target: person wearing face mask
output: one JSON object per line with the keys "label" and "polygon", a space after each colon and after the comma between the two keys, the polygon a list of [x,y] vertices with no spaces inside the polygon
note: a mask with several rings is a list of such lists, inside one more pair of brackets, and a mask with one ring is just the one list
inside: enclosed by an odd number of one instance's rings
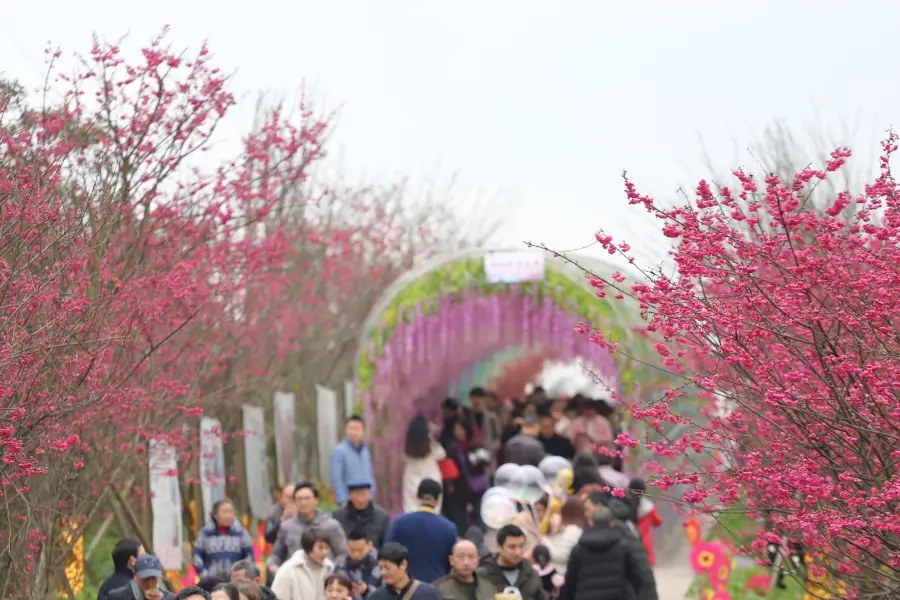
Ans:
{"label": "person wearing face mask", "polygon": [[134,577],[133,567],[136,560],[144,554],[144,549],[139,540],[132,538],[126,538],[119,541],[115,546],[111,554],[114,568],[114,572],[103,582],[98,591],[97,600],[107,600],[109,593],[113,590],[129,585]]}
{"label": "person wearing face mask", "polygon": [[434,582],[435,586],[441,594],[444,600],[493,600],[495,591],[493,585],[483,577],[479,577],[476,571],[479,564],[479,555],[475,543],[462,538],[454,547],[449,559],[452,569],[450,573]]}
{"label": "person wearing face mask", "polygon": [[152,555],[144,554],[133,563],[133,578],[128,585],[111,591],[108,596],[109,600],[174,600],[174,595],[168,591],[161,588],[163,573],[162,566],[158,558]]}
{"label": "person wearing face mask", "polygon": [[245,559],[254,560],[253,542],[249,534],[236,519],[234,505],[230,500],[225,499],[214,502],[211,514],[211,521],[200,530],[193,551],[193,564],[199,577],[212,576],[223,577],[227,582],[230,578],[232,566],[239,561]]}

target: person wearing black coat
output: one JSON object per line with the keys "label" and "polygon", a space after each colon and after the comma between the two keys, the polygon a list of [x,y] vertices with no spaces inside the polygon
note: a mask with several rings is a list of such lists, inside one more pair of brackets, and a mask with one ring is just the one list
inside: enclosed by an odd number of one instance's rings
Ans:
{"label": "person wearing black coat", "polygon": [[609,496],[606,500],[606,505],[610,510],[615,527],[620,528],[625,536],[625,542],[631,550],[643,575],[644,583],[640,589],[634,587],[634,592],[628,595],[627,598],[637,598],[637,600],[659,600],[655,578],[649,561],[648,554],[635,524],[629,520],[629,507],[625,501],[617,497]]}
{"label": "person wearing black coat", "polygon": [[342,526],[345,535],[362,528],[376,549],[383,545],[390,525],[390,518],[387,512],[375,504],[371,497],[371,484],[367,482],[350,482],[348,486],[349,494],[349,501],[342,507],[333,512],[332,517]]}
{"label": "person wearing black coat", "polygon": [[572,552],[568,562],[563,593],[561,600],[622,600],[630,597],[634,590],[640,590],[644,584],[644,574],[626,538],[625,531],[613,524],[613,514],[605,505],[595,509],[593,526],[586,530]]}
{"label": "person wearing black coat", "polygon": [[114,572],[103,582],[98,591],[97,600],[107,600],[110,592],[119,588],[130,585],[134,576],[133,566],[138,557],[144,554],[144,550],[140,541],[134,538],[126,538],[119,541],[115,546],[111,554],[114,568]]}

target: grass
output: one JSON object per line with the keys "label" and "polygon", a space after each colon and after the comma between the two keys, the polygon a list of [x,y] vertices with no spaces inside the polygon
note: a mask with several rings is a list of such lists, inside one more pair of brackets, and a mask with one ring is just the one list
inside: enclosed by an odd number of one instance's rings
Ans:
{"label": "grass", "polygon": [[[718,539],[730,542],[737,548],[748,546],[754,538],[756,529],[756,523],[744,514],[736,512],[728,512],[719,515],[716,522],[711,528],[706,537],[707,541]],[[757,575],[771,576],[770,569],[756,564],[752,569],[735,569],[728,582],[726,588],[733,599],[757,597],[754,592],[745,591],[744,587],[750,578]],[[805,591],[803,583],[792,576],[788,570],[785,574],[784,582],[787,587],[783,590],[776,588],[765,598],[772,600],[803,600]],[[708,585],[706,578],[698,576],[694,581],[688,593],[689,597],[696,598],[702,597],[701,593]]]}

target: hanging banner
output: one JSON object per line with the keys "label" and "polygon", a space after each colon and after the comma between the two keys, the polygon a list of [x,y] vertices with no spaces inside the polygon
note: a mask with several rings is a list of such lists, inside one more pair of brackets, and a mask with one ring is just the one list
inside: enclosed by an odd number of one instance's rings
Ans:
{"label": "hanging banner", "polygon": [[316,411],[319,473],[320,479],[324,485],[330,485],[330,460],[331,454],[337,444],[338,436],[337,395],[333,390],[316,384]]}
{"label": "hanging banner", "polygon": [[301,481],[310,480],[312,471],[309,463],[308,454],[309,441],[312,439],[311,434],[311,429],[307,423],[302,423],[295,428],[295,433],[301,441],[296,448],[295,469],[296,473],[294,479],[296,481]]}
{"label": "hanging banner", "polygon": [[294,444],[295,409],[295,394],[280,392],[275,392],[273,401],[274,411],[276,458],[279,482],[279,487],[295,481]]}
{"label": "hanging banner", "polygon": [[208,519],[214,503],[225,498],[226,490],[226,479],[224,453],[224,447],[221,437],[221,425],[218,420],[204,417],[200,421],[201,439],[200,472],[201,476],[201,488],[204,511],[204,519]]}
{"label": "hanging banner", "polygon": [[353,381],[346,381],[344,384],[344,400],[345,418],[348,418],[356,413],[355,406],[355,401],[354,394],[355,390]]}
{"label": "hanging banner", "polygon": [[149,458],[150,488],[152,492],[151,505],[153,516],[153,548],[164,569],[180,571],[183,565],[182,542],[183,538],[182,509],[177,467],[177,455],[173,447],[164,440],[151,440],[149,446]]}
{"label": "hanging banner", "polygon": [[266,449],[266,443],[264,413],[262,408],[257,406],[243,405],[244,448],[246,477],[246,482],[250,507],[250,511],[254,518],[261,520],[266,519],[271,511],[271,492],[269,483],[268,460]]}
{"label": "hanging banner", "polygon": [[522,251],[500,251],[487,253],[484,258],[484,269],[487,283],[514,283],[544,280],[545,269],[544,254],[540,252]]}

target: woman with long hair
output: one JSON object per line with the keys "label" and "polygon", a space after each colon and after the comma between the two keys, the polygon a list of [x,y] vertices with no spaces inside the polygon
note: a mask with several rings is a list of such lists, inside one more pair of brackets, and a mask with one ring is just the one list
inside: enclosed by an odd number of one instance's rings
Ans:
{"label": "woman with long hair", "polygon": [[[419,505],[417,495],[418,487],[422,480],[429,479],[436,481],[442,480],[439,462],[446,457],[445,450],[432,436],[429,423],[422,414],[417,414],[410,422],[406,437],[404,450],[403,499],[403,512],[411,512],[417,510]],[[441,511],[440,499],[436,510]]]}
{"label": "woman with long hair", "polygon": [[551,532],[541,540],[541,544],[547,547],[550,553],[550,559],[556,570],[560,575],[565,575],[569,558],[573,549],[580,539],[585,527],[585,510],[583,501],[576,496],[569,497],[562,507],[557,522],[551,522]]}

